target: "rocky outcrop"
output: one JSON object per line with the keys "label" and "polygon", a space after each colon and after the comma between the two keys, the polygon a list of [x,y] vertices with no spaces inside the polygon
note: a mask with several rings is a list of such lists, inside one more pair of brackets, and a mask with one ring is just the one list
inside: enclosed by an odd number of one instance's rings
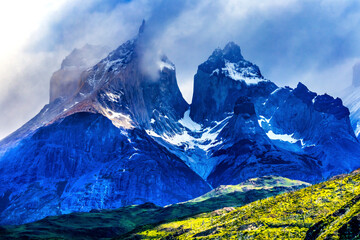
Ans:
{"label": "rocky outcrop", "polygon": [[87,44],[83,47],[79,49],[74,49],[63,61],[60,69],[53,74],[50,80],[50,102],[52,102],[58,98],[68,98],[75,94],[80,84],[80,77],[82,72],[93,65],[104,57],[109,51],[107,47],[97,46]]}

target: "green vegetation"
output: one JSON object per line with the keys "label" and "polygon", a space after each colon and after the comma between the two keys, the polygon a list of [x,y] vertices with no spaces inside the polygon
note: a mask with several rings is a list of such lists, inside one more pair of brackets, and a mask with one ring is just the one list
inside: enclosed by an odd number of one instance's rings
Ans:
{"label": "green vegetation", "polygon": [[[297,189],[300,187],[311,186],[308,183],[296,180],[293,180],[286,178],[275,176],[266,176],[259,178],[253,178],[246,181],[240,184],[236,185],[222,185],[211,191],[199,197],[189,201],[190,202],[199,202],[216,197],[219,197],[234,193],[242,193],[247,192],[253,190],[275,190],[283,188],[289,189],[290,188]],[[237,206],[235,205],[231,205],[232,207]]]}
{"label": "green vegetation", "polygon": [[228,207],[218,210],[154,226],[142,227],[127,235],[128,239],[246,239],[359,239],[360,225],[360,174],[354,173],[347,175],[343,175],[334,179],[298,190],[256,201],[241,207],[233,208]]}
{"label": "green vegetation", "polygon": [[[225,212],[233,210],[237,206],[242,206],[248,203],[304,187],[309,186],[309,184],[280,177],[271,177],[254,178],[238,185],[221,186],[198,198],[188,202],[171,205],[163,208],[150,203],[134,206],[125,207],[113,210],[109,210],[86,213],[75,213],[59,216],[48,217],[39,221],[18,226],[0,227],[0,238],[29,238],[33,239],[40,238],[69,239],[107,239],[119,236],[120,239],[125,238],[124,233],[129,238],[133,238],[139,236],[143,238],[172,235],[171,231],[164,234],[153,227],[160,224],[173,221],[172,230],[181,232],[182,227],[178,229],[178,220],[184,218],[202,213],[211,212],[210,215],[215,215],[214,218],[201,218],[198,216],[209,216],[205,214],[197,216],[185,229],[198,228],[195,222],[199,222],[201,227],[209,225]],[[153,229],[145,233],[131,234],[142,229]],[[224,209],[213,212],[214,210],[224,208]]]}
{"label": "green vegetation", "polygon": [[112,237],[120,235],[133,229],[143,221],[151,223],[155,222],[153,219],[155,213],[156,213],[163,208],[150,204],[142,204],[144,205],[124,207],[114,210],[103,211],[99,212],[81,213],[75,213],[58,216],[47,217],[39,221],[27,224],[11,227],[11,226],[0,228],[0,240],[6,237],[10,239],[14,238],[27,237],[34,239],[52,238],[59,239],[84,239],[88,238],[97,239]]}
{"label": "green vegetation", "polygon": [[202,196],[188,202],[176,204],[162,208],[149,203],[112,210],[101,211],[89,213],[75,213],[61,216],[49,217],[36,222],[18,226],[0,228],[0,239],[26,238],[79,239],[109,239],[115,237],[119,239],[309,239],[360,239],[360,174],[356,172],[348,175],[342,175],[325,182],[310,186],[302,182],[279,177],[267,177],[251,179],[241,184],[232,186],[221,186]]}

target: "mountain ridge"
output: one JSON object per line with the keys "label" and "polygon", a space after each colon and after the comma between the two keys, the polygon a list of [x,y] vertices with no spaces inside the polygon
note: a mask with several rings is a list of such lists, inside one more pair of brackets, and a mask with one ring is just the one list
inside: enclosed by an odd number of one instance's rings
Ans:
{"label": "mountain ridge", "polygon": [[[348,109],[342,105],[342,101],[326,95],[317,95],[300,82],[296,88],[280,87],[264,78],[256,65],[244,59],[239,46],[231,42],[222,49],[216,49],[204,63],[200,64],[194,79],[194,101],[189,105],[182,96],[176,80],[175,66],[165,55],[153,60],[158,76],[154,79],[142,70],[141,62],[146,41],[146,29],[144,21],[136,37],[121,45],[98,63],[82,72],[79,87],[71,97],[57,98],[49,104],[35,117],[16,132],[1,141],[0,179],[1,224],[15,224],[37,220],[45,216],[78,211],[89,211],[93,208],[114,208],[151,201],[159,205],[165,205],[198,197],[210,189],[223,185],[234,185],[251,178],[272,175],[279,175],[313,183],[340,173],[348,172],[360,166],[360,145],[351,128]],[[43,207],[39,202],[47,202]]]}

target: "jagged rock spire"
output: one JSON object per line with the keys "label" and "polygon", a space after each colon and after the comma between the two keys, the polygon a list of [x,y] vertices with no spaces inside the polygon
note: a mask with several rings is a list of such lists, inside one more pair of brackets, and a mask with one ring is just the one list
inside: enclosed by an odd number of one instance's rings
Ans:
{"label": "jagged rock spire", "polygon": [[143,18],[141,26],[139,28],[139,32],[138,30],[139,35],[143,33],[145,29],[145,21]]}
{"label": "jagged rock spire", "polygon": [[223,51],[224,58],[231,62],[237,62],[244,59],[241,53],[241,50],[239,46],[233,42],[229,42],[225,47]]}

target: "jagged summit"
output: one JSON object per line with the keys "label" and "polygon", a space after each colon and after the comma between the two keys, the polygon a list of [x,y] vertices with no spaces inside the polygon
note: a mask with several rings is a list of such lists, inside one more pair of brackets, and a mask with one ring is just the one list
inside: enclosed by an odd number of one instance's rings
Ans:
{"label": "jagged summit", "polygon": [[338,119],[342,119],[348,117],[350,113],[348,108],[344,106],[341,99],[339,98],[334,98],[326,93],[322,95],[318,95],[314,92],[311,92],[303,83],[299,82],[297,86],[293,91],[293,94],[296,96],[309,106],[312,105],[316,111],[325,113],[330,114],[334,116]]}
{"label": "jagged summit", "polygon": [[73,96],[80,85],[80,76],[83,71],[92,66],[108,54],[109,50],[108,47],[86,44],[81,48],[77,49],[76,47],[61,63],[61,68],[53,74],[50,80],[50,103],[59,98],[63,98],[65,99]]}
{"label": "jagged summit", "polygon": [[[142,42],[147,40],[141,37],[145,22],[143,24],[140,28],[139,35],[133,39],[126,42],[113,51],[105,58],[93,67],[82,74],[82,86],[79,91],[79,97],[85,96],[91,105],[90,108],[110,118],[118,126],[129,127],[140,126],[147,129],[154,128],[159,128],[159,130],[171,132],[179,130],[176,126],[168,127],[168,119],[172,120],[169,122],[175,122],[180,119],[188,108],[188,105],[182,96],[176,80],[174,64],[165,56],[153,60],[152,67],[157,68],[152,70],[158,74],[155,80],[144,71],[143,62],[144,52],[148,46]],[[152,124],[153,120],[157,120],[157,124]],[[158,122],[164,122],[160,126]]]}
{"label": "jagged summit", "polygon": [[[157,79],[150,79],[143,71],[141,64],[142,53],[148,45],[141,43],[147,39],[139,33],[132,39],[122,44],[116,49],[111,52],[99,62],[91,67],[85,66],[89,57],[95,54],[86,53],[90,51],[98,52],[96,46],[87,45],[83,49],[76,49],[63,61],[62,68],[56,72],[51,80],[50,96],[51,102],[43,108],[40,113],[19,129],[1,141],[1,148],[6,148],[15,144],[21,139],[31,134],[40,127],[59,120],[78,112],[84,112],[99,113],[112,120],[115,125],[119,127],[131,128],[140,125],[147,128],[157,127],[165,129],[169,127],[158,126],[151,123],[152,119],[168,117],[175,120],[180,119],[189,106],[183,98],[177,84],[174,65],[168,59],[162,58],[152,60],[157,63],[153,65],[159,73]],[[139,27],[143,32],[145,22]],[[171,127],[170,132],[175,131]]]}
{"label": "jagged summit", "polygon": [[242,56],[240,47],[236,44],[233,42],[229,42],[224,48],[222,52],[223,52],[224,58],[231,62],[235,62],[234,63],[241,61],[239,60],[244,60],[243,56]]}
{"label": "jagged summit", "polygon": [[294,95],[298,97],[305,103],[309,105],[312,104],[314,99],[317,95],[316,93],[309,91],[309,90],[303,83],[299,82],[297,85],[297,86],[293,91]]}
{"label": "jagged summit", "polygon": [[216,49],[208,59],[198,67],[198,70],[194,78],[194,84],[193,101],[191,105],[191,111],[190,115],[194,121],[204,124],[208,121],[219,120],[224,119],[229,113],[233,112],[233,107],[238,97],[245,95],[250,95],[249,92],[255,91],[254,94],[260,89],[268,93],[274,91],[277,87],[275,84],[265,79],[262,75],[259,68],[254,64],[244,59],[241,53],[240,47],[231,41],[226,45],[224,49]]}
{"label": "jagged summit", "polygon": [[233,42],[229,42],[222,51],[220,48],[216,49],[208,59],[208,60],[199,66],[199,70],[214,75],[224,75],[231,79],[243,81],[249,84],[253,84],[258,83],[259,79],[263,79],[259,68],[254,64],[244,59],[241,53],[240,47]]}

